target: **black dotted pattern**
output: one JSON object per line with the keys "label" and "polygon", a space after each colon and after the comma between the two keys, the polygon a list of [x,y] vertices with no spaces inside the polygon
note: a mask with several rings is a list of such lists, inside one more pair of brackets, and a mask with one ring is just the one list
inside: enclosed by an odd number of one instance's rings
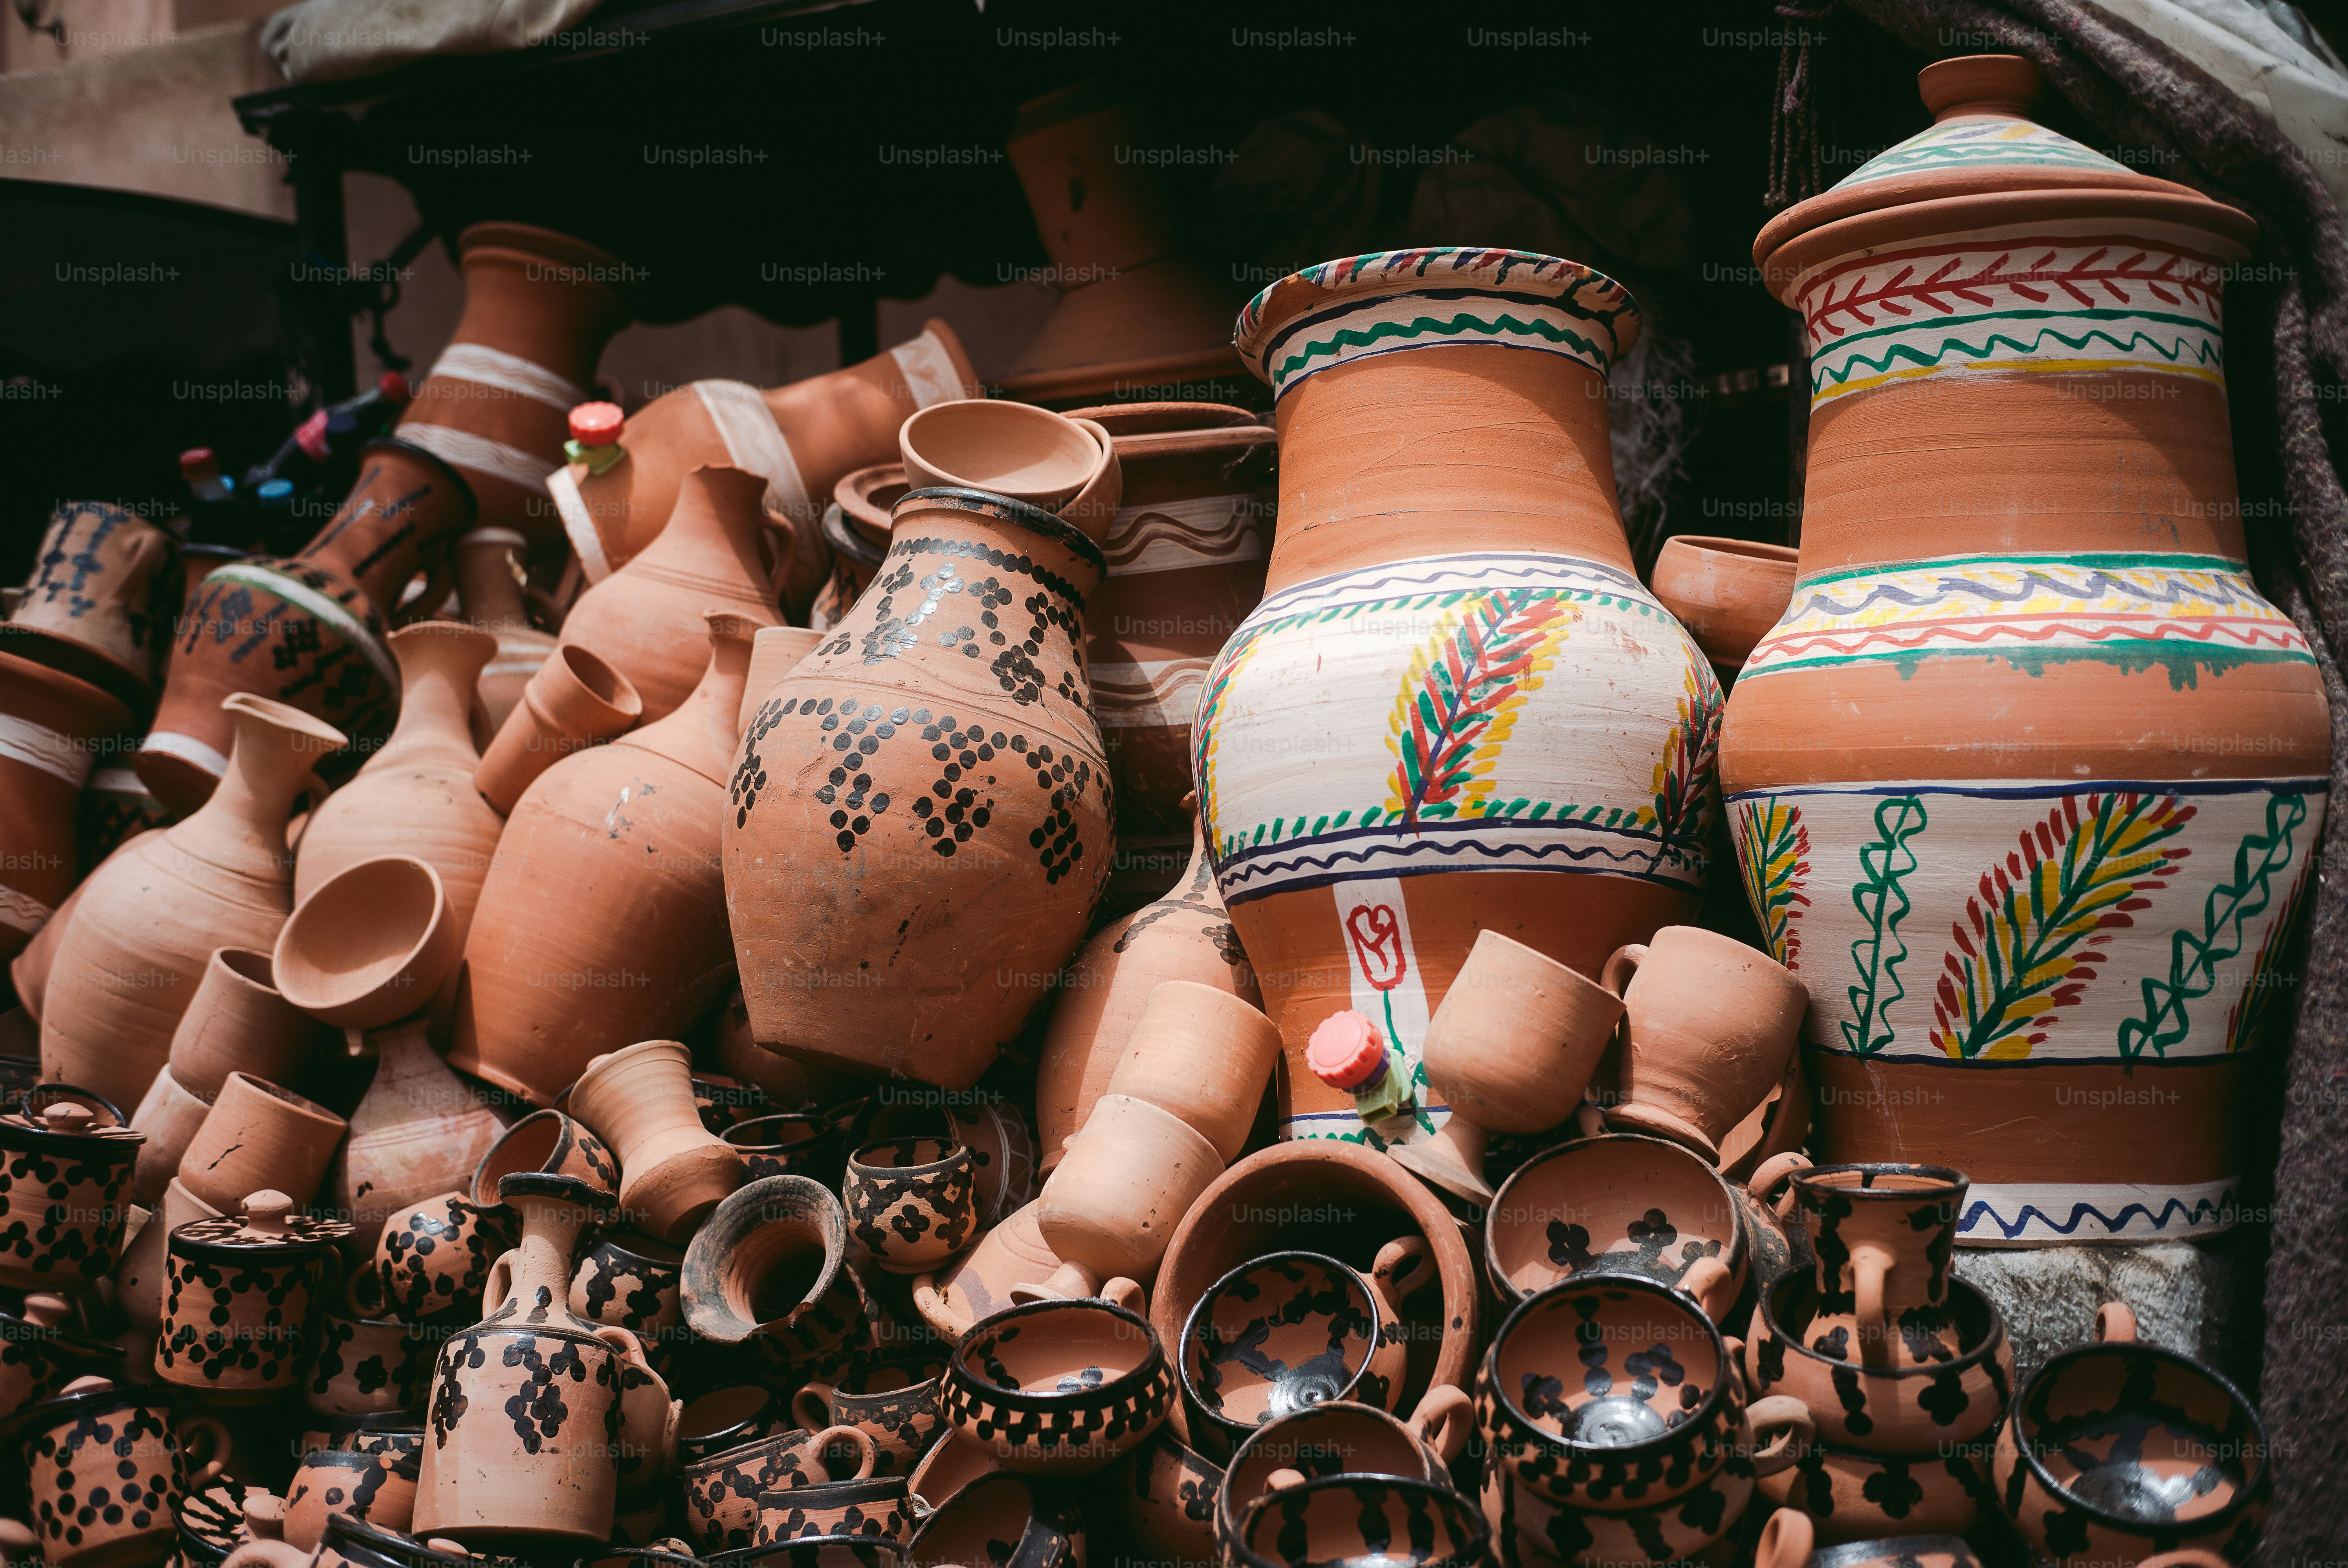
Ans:
{"label": "black dotted pattern", "polygon": [[296,1383],[312,1304],[325,1265],[315,1254],[294,1257],[265,1255],[240,1263],[211,1255],[184,1255],[175,1247],[169,1252],[155,1367],[164,1380],[189,1386],[242,1391],[291,1389]]}
{"label": "black dotted pattern", "polygon": [[489,1266],[498,1256],[520,1244],[520,1215],[502,1204],[481,1209],[454,1194],[422,1201],[392,1219],[378,1240],[375,1262],[389,1313],[413,1322],[471,1323],[479,1320]]}
{"label": "black dotted pattern", "polygon": [[19,1291],[75,1290],[115,1269],[123,1249],[139,1141],[130,1138],[57,1137],[19,1127],[10,1129],[0,1149],[0,1281]]}
{"label": "black dotted pattern", "polygon": [[[181,1460],[167,1407],[126,1400],[118,1404],[99,1400],[77,1408],[72,1419],[20,1434],[34,1512],[30,1522],[49,1561],[107,1549],[126,1562],[160,1560],[176,1532],[176,1512],[185,1491]],[[134,1543],[143,1539],[152,1542],[152,1554],[141,1557]]]}

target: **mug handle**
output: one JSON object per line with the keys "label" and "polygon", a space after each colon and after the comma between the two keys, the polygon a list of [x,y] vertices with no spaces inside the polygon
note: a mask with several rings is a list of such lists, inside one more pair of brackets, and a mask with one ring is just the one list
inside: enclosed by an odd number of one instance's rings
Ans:
{"label": "mug handle", "polygon": [[508,1250],[491,1263],[485,1277],[482,1310],[485,1316],[493,1313],[505,1304],[510,1293],[515,1250]]}
{"label": "mug handle", "polygon": [[1409,1235],[1395,1238],[1381,1248],[1373,1262],[1372,1285],[1384,1297],[1386,1305],[1398,1316],[1401,1303],[1425,1286],[1433,1265],[1431,1245],[1423,1235]]}
{"label": "mug handle", "polygon": [[1849,1261],[1854,1285],[1855,1310],[1863,1363],[1873,1371],[1890,1370],[1897,1362],[1891,1344],[1896,1330],[1887,1322],[1883,1287],[1893,1263],[1892,1255],[1881,1247],[1862,1244],[1850,1248]]}
{"label": "mug handle", "polygon": [[809,1431],[827,1430],[833,1425],[832,1399],[837,1390],[836,1383],[818,1378],[810,1379],[792,1397],[791,1407],[793,1417],[798,1426]]}
{"label": "mug handle", "polygon": [[1772,1156],[1756,1168],[1746,1184],[1746,1192],[1765,1212],[1772,1213],[1780,1223],[1789,1223],[1799,1210],[1796,1197],[1790,1187],[1773,1207],[1768,1194],[1795,1173],[1812,1165],[1809,1157],[1798,1151],[1788,1151]]}
{"label": "mug handle", "polygon": [[1649,944],[1631,943],[1617,948],[1609,958],[1601,971],[1599,984],[1619,998],[1624,997],[1641,965],[1650,954]]}
{"label": "mug handle", "polygon": [[1747,1409],[1747,1419],[1756,1435],[1765,1428],[1784,1428],[1766,1447],[1756,1449],[1752,1456],[1756,1477],[1765,1477],[1793,1465],[1815,1440],[1816,1425],[1804,1401],[1790,1395],[1772,1395],[1754,1402]]}
{"label": "mug handle", "polygon": [[1437,1384],[1428,1389],[1415,1409],[1408,1424],[1415,1434],[1435,1451],[1447,1468],[1457,1459],[1475,1426],[1471,1400],[1466,1392],[1453,1384]]}
{"label": "mug handle", "polygon": [[191,1444],[189,1440],[191,1434],[200,1435],[209,1446],[211,1457],[187,1474],[187,1486],[191,1492],[208,1485],[223,1472],[233,1450],[233,1438],[224,1424],[213,1416],[199,1414],[188,1417],[176,1424],[175,1435],[181,1450],[183,1465]]}
{"label": "mug handle", "polygon": [[1804,1568],[1815,1546],[1815,1524],[1808,1513],[1795,1508],[1779,1508],[1771,1515],[1763,1529],[1756,1546],[1754,1568]]}
{"label": "mug handle", "polygon": [[842,1481],[859,1481],[870,1479],[878,1461],[877,1449],[871,1437],[860,1426],[835,1425],[818,1430],[805,1444],[805,1452],[829,1475],[829,1467],[824,1465],[822,1455],[833,1443],[844,1441],[852,1445],[859,1453],[859,1469],[853,1476],[834,1478]]}
{"label": "mug handle", "polygon": [[1718,1323],[1734,1303],[1737,1283],[1726,1265],[1717,1255],[1707,1255],[1698,1259],[1684,1271],[1678,1283],[1679,1288],[1694,1297],[1706,1317]]}
{"label": "mug handle", "polygon": [[1142,1317],[1148,1317],[1148,1303],[1146,1290],[1139,1283],[1128,1277],[1120,1276],[1109,1279],[1102,1286],[1100,1294],[1103,1299]]}
{"label": "mug handle", "polygon": [[1732,1335],[1724,1335],[1723,1338],[1730,1376],[1739,1394],[1747,1403],[1751,1402],[1755,1386],[1746,1366],[1744,1338]]}
{"label": "mug handle", "polygon": [[2137,1337],[2137,1325],[2133,1310],[2120,1301],[2106,1302],[2097,1309],[2093,1334],[2097,1343],[2134,1343]]}

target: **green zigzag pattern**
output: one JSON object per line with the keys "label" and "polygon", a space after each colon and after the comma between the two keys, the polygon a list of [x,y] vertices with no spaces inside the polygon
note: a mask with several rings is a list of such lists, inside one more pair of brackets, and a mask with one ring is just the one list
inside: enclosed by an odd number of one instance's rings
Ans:
{"label": "green zigzag pattern", "polygon": [[1609,355],[1593,341],[1568,328],[1525,321],[1505,313],[1494,321],[1480,321],[1462,312],[1446,323],[1432,317],[1418,317],[1408,323],[1381,322],[1366,331],[1343,328],[1329,340],[1308,343],[1275,368],[1274,383],[1283,383],[1301,373],[1313,358],[1324,355],[1334,357],[1345,348],[1369,347],[1384,338],[1408,340],[1429,334],[1449,337],[1473,333],[1488,336],[1532,335],[1575,349],[1602,372],[1609,364]]}
{"label": "green zigzag pattern", "polygon": [[[1849,381],[1860,366],[1879,374],[1901,359],[1921,366],[1935,366],[1954,351],[1984,360],[1993,349],[2003,345],[2024,355],[2036,355],[2045,339],[2050,336],[2075,352],[2100,339],[2119,354],[2130,353],[2139,344],[2174,364],[2188,358],[2185,339],[2178,337],[2174,354],[2139,332],[2126,343],[2097,329],[2074,339],[2049,327],[2041,331],[2036,340],[2028,343],[2003,333],[1992,334],[1987,343],[1977,346],[1952,337],[1931,353],[1903,345],[1893,345],[1879,360],[1854,354],[1847,360],[1839,373],[1821,369],[1813,378],[1814,395],[1828,384]],[[2222,369],[2222,354],[2207,341],[2188,354],[2201,364]]]}

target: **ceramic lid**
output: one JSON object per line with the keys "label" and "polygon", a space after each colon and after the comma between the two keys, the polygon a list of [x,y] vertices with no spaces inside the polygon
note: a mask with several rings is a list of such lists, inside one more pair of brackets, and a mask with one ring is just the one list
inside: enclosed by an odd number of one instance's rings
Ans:
{"label": "ceramic lid", "polygon": [[144,1133],[126,1126],[118,1110],[98,1094],[67,1085],[51,1083],[37,1085],[18,1100],[0,1120],[0,1144],[21,1147],[60,1140],[94,1150],[104,1149],[112,1159],[135,1160],[137,1148],[147,1141]]}
{"label": "ceramic lid", "polygon": [[[2028,118],[2029,110],[2046,97],[2047,85],[2036,65],[2020,55],[1980,55],[1943,60],[1924,68],[1919,75],[1920,94],[1936,123],[1870,159],[1828,190],[1787,210],[1764,227],[1754,244],[1755,260],[1763,265],[1789,241],[1823,226],[1857,216],[1952,199],[2011,196],[2024,192],[2108,193],[2182,204],[2178,215],[2246,245],[2255,240],[2256,224],[2246,215],[2180,184],[2144,174]],[[1947,227],[1959,228],[1981,220],[1952,212]],[[1868,242],[1862,236],[1847,242],[1853,249]]]}
{"label": "ceramic lid", "polygon": [[355,1227],[347,1222],[323,1220],[294,1212],[293,1200],[283,1193],[266,1190],[248,1195],[243,1204],[243,1213],[192,1221],[175,1229],[169,1237],[171,1250],[181,1255],[226,1253],[242,1256],[266,1252],[291,1255],[321,1250],[351,1236]]}

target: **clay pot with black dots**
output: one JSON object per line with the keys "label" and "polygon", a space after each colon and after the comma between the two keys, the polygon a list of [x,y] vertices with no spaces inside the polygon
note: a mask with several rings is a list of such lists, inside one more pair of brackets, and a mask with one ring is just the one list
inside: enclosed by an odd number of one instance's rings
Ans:
{"label": "clay pot with black dots", "polygon": [[870,1335],[861,1287],[848,1262],[849,1225],[838,1197],[805,1176],[783,1175],[749,1182],[720,1203],[686,1247],[683,1284],[685,1320],[695,1335],[719,1348],[741,1347],[753,1357],[745,1371],[764,1379],[765,1368],[785,1376],[830,1357],[852,1355],[867,1348]]}
{"label": "clay pot with black dots", "polygon": [[66,1084],[39,1084],[0,1118],[0,1286],[25,1291],[76,1291],[112,1271],[123,1255],[139,1156],[146,1136],[126,1125],[118,1109],[103,1096]]}
{"label": "clay pot with black dots", "polygon": [[1145,1441],[1162,1423],[1177,1399],[1174,1370],[1155,1332],[1140,1315],[1097,1297],[1043,1300],[1008,1309],[973,1327],[954,1348],[947,1368],[946,1412],[954,1432],[975,1442],[1007,1471],[1061,1479],[1086,1475],[1106,1468]]}
{"label": "clay pot with black dots", "polygon": [[[1086,1560],[1086,1518],[1076,1503],[1064,1495],[1014,1473],[998,1472],[970,1481],[933,1510],[908,1544],[913,1563],[934,1568],[1002,1560],[1027,1568],[1078,1568]],[[996,1558],[1007,1545],[1008,1559]]]}
{"label": "clay pot with black dots", "polygon": [[[1081,942],[1110,860],[1111,787],[1087,683],[1085,613],[1106,568],[1098,547],[1076,527],[1031,505],[973,489],[913,490],[896,504],[891,550],[873,583],[832,634],[775,687],[740,739],[722,827],[726,901],[751,1030],[760,1046],[815,1065],[871,1074],[894,1072],[947,1089],[968,1089],[1020,1029],[1045,988]],[[854,978],[857,1007],[837,1006],[835,984]]]}
{"label": "clay pot with black dots", "polygon": [[934,1269],[972,1243],[976,1232],[975,1179],[971,1151],[948,1137],[911,1137],[882,1140],[859,1147],[849,1159],[840,1195],[854,1236],[882,1271],[911,1275]]}
{"label": "clay pot with black dots", "polygon": [[336,1248],[353,1234],[351,1225],[294,1213],[293,1201],[283,1192],[264,1191],[246,1196],[238,1212],[184,1225],[170,1237],[155,1370],[162,1379],[223,1404],[261,1404],[298,1389],[310,1350],[316,1307],[340,1294],[344,1275]]}
{"label": "clay pot with black dots", "polygon": [[77,1378],[57,1397],[26,1408],[9,1426],[5,1449],[30,1498],[28,1522],[38,1542],[41,1560],[53,1568],[130,1568],[163,1561],[175,1537],[177,1511],[192,1486],[207,1484],[212,1475],[190,1473],[172,1430],[172,1390],[160,1385],[118,1387],[101,1376]]}

